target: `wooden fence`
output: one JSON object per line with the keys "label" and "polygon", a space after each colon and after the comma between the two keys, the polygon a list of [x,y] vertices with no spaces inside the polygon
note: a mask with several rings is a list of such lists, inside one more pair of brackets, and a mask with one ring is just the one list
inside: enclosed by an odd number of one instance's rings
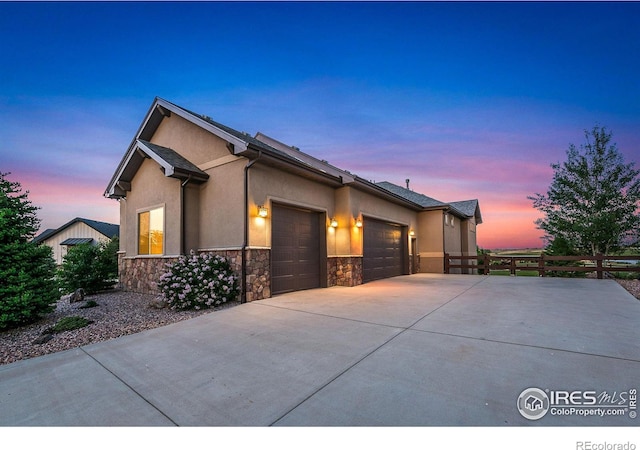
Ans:
{"label": "wooden fence", "polygon": [[[475,256],[455,256],[445,253],[444,264],[444,271],[447,275],[454,269],[461,269],[463,273],[467,272],[471,269],[487,275],[496,270],[509,270],[511,275],[516,275],[518,271],[537,271],[539,276],[545,277],[549,272],[596,272],[598,279],[602,279],[611,272],[640,272],[640,267],[637,263],[640,259],[640,255],[630,256],[608,256],[600,254],[593,256],[549,256],[542,254],[538,256],[492,256],[487,254]],[[576,262],[572,265],[557,265],[561,262]],[[630,263],[624,261],[636,262],[636,264]],[[457,264],[451,263],[459,260]]]}

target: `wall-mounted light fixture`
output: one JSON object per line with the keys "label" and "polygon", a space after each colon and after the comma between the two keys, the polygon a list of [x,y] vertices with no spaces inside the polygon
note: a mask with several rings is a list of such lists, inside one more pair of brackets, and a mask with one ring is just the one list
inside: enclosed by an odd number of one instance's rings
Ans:
{"label": "wall-mounted light fixture", "polygon": [[409,232],[409,236],[413,237],[414,235],[415,237],[415,232],[412,228]]}
{"label": "wall-mounted light fixture", "polygon": [[336,228],[338,227],[338,223],[337,219],[333,218],[332,217],[330,224],[331,227]]}
{"label": "wall-mounted light fixture", "polygon": [[357,219],[356,220],[355,225],[357,228],[361,228],[363,225],[363,223],[361,219],[359,218]]}
{"label": "wall-mounted light fixture", "polygon": [[261,205],[259,205],[258,208],[258,216],[264,218],[266,218],[268,215],[268,210],[265,206]]}

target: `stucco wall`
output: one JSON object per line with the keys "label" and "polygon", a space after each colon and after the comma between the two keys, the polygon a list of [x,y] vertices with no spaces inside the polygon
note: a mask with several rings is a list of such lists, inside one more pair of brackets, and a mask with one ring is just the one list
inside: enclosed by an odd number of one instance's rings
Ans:
{"label": "stucco wall", "polygon": [[173,149],[195,165],[199,166],[215,159],[229,155],[229,151],[226,146],[226,142],[218,137],[182,118],[175,114],[163,119],[153,136],[150,142]]}
{"label": "stucco wall", "polygon": [[417,234],[418,236],[417,245],[419,256],[420,271],[428,273],[443,273],[444,269],[444,243],[443,214],[442,210],[420,212],[418,215],[418,229]]}
{"label": "stucco wall", "polygon": [[200,186],[199,237],[199,249],[241,248],[244,240],[244,169],[248,160],[244,158],[237,158],[232,161],[206,170],[210,177],[208,181]]}
{"label": "stucco wall", "polygon": [[[249,245],[253,247],[271,247],[271,215],[273,208],[273,202],[297,206],[317,211],[326,211],[329,218],[334,213],[335,205],[333,188],[302,177],[259,164],[255,164],[250,170],[249,175]],[[269,210],[269,214],[266,220],[257,216],[257,205],[265,205]]]}
{"label": "stucco wall", "polygon": [[164,206],[164,255],[180,255],[180,234],[181,230],[180,207],[180,180],[166,177],[162,173],[158,164],[150,159],[145,159],[131,183],[131,191],[127,193],[127,198],[123,200],[125,229],[121,231],[121,249],[125,251],[129,258],[138,254],[138,234],[137,230],[138,213],[149,208]]}

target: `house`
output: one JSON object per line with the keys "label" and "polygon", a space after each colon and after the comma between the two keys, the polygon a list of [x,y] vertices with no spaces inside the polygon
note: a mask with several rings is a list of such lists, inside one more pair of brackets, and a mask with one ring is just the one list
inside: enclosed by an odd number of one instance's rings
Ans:
{"label": "house", "polygon": [[119,236],[119,225],[77,217],[56,229],[47,229],[32,240],[36,243],[46,244],[52,248],[55,261],[59,265],[63,264],[63,259],[70,247],[77,245],[86,243],[96,245],[100,242],[107,241]]}
{"label": "house", "polygon": [[290,291],[338,285],[352,286],[383,278],[420,272],[443,273],[445,252],[455,255],[476,254],[476,227],[482,220],[477,200],[444,203],[391,183],[373,183],[260,133],[254,136],[233,129],[157,97],[152,104],[108,185],[104,196],[120,201],[121,232],[119,257],[120,279],[123,289],[152,293],[157,292],[156,283],[167,263],[190,251],[214,253],[226,256],[242,279],[242,301],[251,301]]}

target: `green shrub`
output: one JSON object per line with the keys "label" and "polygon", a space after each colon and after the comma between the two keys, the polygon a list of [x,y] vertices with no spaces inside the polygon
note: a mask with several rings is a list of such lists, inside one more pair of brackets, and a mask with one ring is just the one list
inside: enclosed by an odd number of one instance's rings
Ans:
{"label": "green shrub", "polygon": [[81,309],[91,308],[99,306],[97,302],[93,300],[89,300],[79,307]]}
{"label": "green shrub", "polygon": [[115,237],[111,242],[103,242],[98,245],[83,244],[72,247],[64,257],[62,265],[58,273],[58,278],[61,290],[66,294],[73,292],[82,287],[87,294],[92,294],[112,287],[117,276],[117,257],[118,241]]}
{"label": "green shrub", "polygon": [[159,279],[158,286],[164,298],[172,309],[203,309],[210,308],[235,299],[239,293],[238,278],[234,273],[228,260],[222,256],[208,254],[198,255],[191,252],[190,256],[180,257],[175,263],[167,264],[167,271]]}
{"label": "green shrub", "polygon": [[36,244],[32,240],[39,227],[39,221],[36,215],[37,208],[28,200],[28,192],[22,193],[20,183],[8,181],[5,177],[9,174],[0,173],[0,331],[34,322],[44,314],[52,311],[59,296],[55,280],[55,264],[50,247]]}
{"label": "green shrub", "polygon": [[45,334],[61,333],[59,332],[69,331],[85,327],[94,322],[85,318],[77,316],[69,316],[61,319],[53,326],[45,330]]}

